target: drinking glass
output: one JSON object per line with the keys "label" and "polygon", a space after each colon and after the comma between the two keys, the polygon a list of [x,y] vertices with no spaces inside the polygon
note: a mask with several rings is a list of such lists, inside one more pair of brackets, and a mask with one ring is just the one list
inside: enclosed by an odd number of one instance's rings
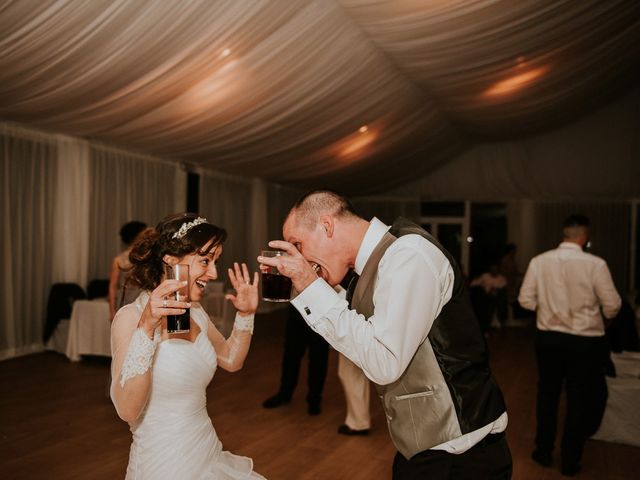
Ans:
{"label": "drinking glass", "polygon": [[[172,294],[175,300],[183,302],[189,302],[189,265],[183,264],[178,264],[174,265],[165,265],[165,275],[166,279],[173,279],[181,281],[187,281],[186,285],[181,288]],[[185,333],[190,331],[190,310],[188,307],[184,313],[177,315],[167,315],[167,333]]]}
{"label": "drinking glass", "polygon": [[[279,273],[277,268],[265,265],[261,265],[261,278],[262,296],[263,300],[271,302],[288,302],[291,297],[292,282],[290,278]],[[267,257],[287,256],[286,252],[278,250],[263,250],[260,256]]]}

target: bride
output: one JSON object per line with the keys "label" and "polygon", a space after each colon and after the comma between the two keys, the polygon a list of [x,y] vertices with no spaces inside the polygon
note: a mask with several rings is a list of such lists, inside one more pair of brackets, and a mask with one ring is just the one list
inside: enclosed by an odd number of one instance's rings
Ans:
{"label": "bride", "polygon": [[[258,300],[258,274],[250,277],[246,263],[227,271],[236,295],[227,295],[237,310],[233,331],[227,339],[217,330],[202,307],[197,303],[203,296],[206,283],[217,278],[216,262],[220,255],[226,232],[194,214],[181,214],[165,218],[155,229],[149,228],[142,232],[132,249],[130,259],[133,266],[131,277],[143,290],[135,302],[120,309],[114,319],[111,332],[112,368],[111,397],[119,416],[128,423],[133,436],[126,480],[157,479],[264,479],[254,471],[252,460],[223,450],[206,410],[206,388],[218,367],[234,372],[241,368],[248,352]],[[163,280],[164,265],[189,264],[190,270],[189,288],[191,304],[169,299],[182,286],[178,280]],[[190,329],[185,334],[167,334],[166,316],[184,313],[190,307]]]}

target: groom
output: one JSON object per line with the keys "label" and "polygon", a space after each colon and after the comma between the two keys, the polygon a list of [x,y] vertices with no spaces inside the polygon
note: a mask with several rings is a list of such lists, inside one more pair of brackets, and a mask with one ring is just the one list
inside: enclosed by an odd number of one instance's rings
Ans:
{"label": "groom", "polygon": [[[277,267],[281,273],[291,278],[295,289],[300,293],[292,302],[310,326],[321,335],[336,349],[358,365],[377,386],[387,418],[390,435],[398,451],[393,462],[393,479],[510,479],[512,466],[511,457],[504,433],[507,425],[507,416],[503,397],[489,369],[485,341],[471,307],[461,272],[451,255],[423,229],[401,218],[390,227],[375,218],[368,222],[356,214],[347,199],[330,190],[317,190],[304,195],[292,208],[283,226],[284,241],[271,241],[269,246],[288,251],[288,256],[271,258],[257,257],[260,263]],[[360,276],[357,285],[351,284],[345,301],[331,288],[340,282],[351,267]]]}

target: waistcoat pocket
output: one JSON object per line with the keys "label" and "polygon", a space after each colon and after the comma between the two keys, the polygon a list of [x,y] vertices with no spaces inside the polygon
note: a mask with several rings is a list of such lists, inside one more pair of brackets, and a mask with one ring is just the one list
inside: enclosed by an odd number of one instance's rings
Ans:
{"label": "waistcoat pocket", "polygon": [[412,393],[408,394],[398,395],[395,396],[395,400],[400,401],[398,400],[403,400],[422,397],[430,396],[434,395],[434,391],[432,390],[425,390],[427,391]]}

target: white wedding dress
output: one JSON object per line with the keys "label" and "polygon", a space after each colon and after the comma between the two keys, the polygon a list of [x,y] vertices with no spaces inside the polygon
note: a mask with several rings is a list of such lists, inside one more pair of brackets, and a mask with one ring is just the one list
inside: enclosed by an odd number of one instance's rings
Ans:
{"label": "white wedding dress", "polygon": [[[154,355],[151,392],[147,405],[136,423],[129,425],[133,435],[126,480],[197,479],[233,480],[242,479],[265,479],[253,471],[253,463],[250,458],[239,456],[223,450],[206,409],[206,388],[212,379],[217,366],[216,353],[206,333],[209,320],[205,312],[198,304],[194,303],[191,309],[191,320],[196,322],[202,331],[194,342],[182,339],[171,339],[160,342]],[[134,305],[139,308],[140,296]]]}

